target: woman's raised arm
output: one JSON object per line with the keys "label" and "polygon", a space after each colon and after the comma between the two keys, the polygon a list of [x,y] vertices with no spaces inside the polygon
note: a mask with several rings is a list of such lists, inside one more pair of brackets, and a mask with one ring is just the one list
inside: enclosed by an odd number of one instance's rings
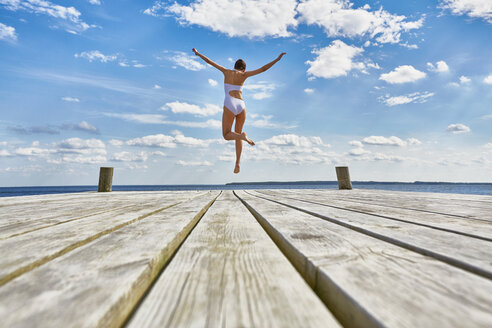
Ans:
{"label": "woman's raised arm", "polygon": [[282,58],[286,53],[284,52],[280,54],[276,59],[260,68],[252,71],[249,71],[245,72],[245,76],[248,77],[250,77],[261,73],[264,72],[270,68]]}
{"label": "woman's raised arm", "polygon": [[198,56],[205,61],[205,62],[221,71],[223,73],[227,70],[223,67],[217,64],[205,56],[201,54],[194,48],[191,50]]}

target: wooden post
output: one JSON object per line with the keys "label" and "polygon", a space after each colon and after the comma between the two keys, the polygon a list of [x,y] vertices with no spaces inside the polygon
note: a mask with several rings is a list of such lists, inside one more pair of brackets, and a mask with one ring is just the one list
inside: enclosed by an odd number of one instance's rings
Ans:
{"label": "wooden post", "polygon": [[339,166],[341,167],[336,167],[336,171],[339,188],[340,190],[345,189],[351,190],[352,188],[351,180],[350,179],[349,170],[347,166]]}
{"label": "wooden post", "polygon": [[98,192],[111,192],[112,190],[113,169],[113,167],[101,167],[100,170]]}

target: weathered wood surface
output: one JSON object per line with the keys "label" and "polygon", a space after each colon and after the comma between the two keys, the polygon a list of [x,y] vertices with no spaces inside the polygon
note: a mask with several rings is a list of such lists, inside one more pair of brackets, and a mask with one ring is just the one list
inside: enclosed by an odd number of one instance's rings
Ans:
{"label": "weathered wood surface", "polygon": [[340,327],[331,314],[279,250],[251,214],[231,192],[227,191],[219,198],[205,215],[159,278],[129,323],[129,327],[303,327]]}
{"label": "weathered wood surface", "polygon": [[[14,279],[0,289],[0,326],[5,327],[117,327],[124,322],[153,280],[216,197],[219,192],[210,192],[161,211],[153,211],[143,219],[139,211],[128,213],[127,219],[140,217],[141,219],[96,239]],[[101,231],[105,226],[96,226],[87,228],[89,234],[94,234],[98,227]],[[41,247],[48,242],[44,240],[37,247]],[[76,235],[84,234],[82,230],[78,229]],[[39,249],[35,248],[30,251],[35,254]],[[157,206],[163,206],[163,201]]]}
{"label": "weathered wood surface", "polygon": [[0,198],[0,327],[116,327],[124,324],[137,327],[158,326],[183,327],[338,326],[329,311],[346,327],[492,327],[492,196],[394,192],[356,189],[351,191],[337,190],[274,190],[236,191],[240,199],[227,191],[216,201],[219,191],[127,192],[69,194]]}
{"label": "weathered wood surface", "polygon": [[461,234],[465,234],[473,238],[477,238],[492,241],[492,231],[490,222],[483,220],[471,220],[468,218],[458,217],[450,215],[416,211],[403,208],[397,208],[392,206],[377,204],[367,201],[359,201],[349,200],[323,192],[322,193],[311,190],[302,192],[291,190],[285,191],[257,191],[266,195],[277,195],[298,200],[320,204],[347,210],[356,211],[368,214],[382,217],[392,220],[401,220],[406,222],[455,233]]}
{"label": "weathered wood surface", "polygon": [[[492,242],[484,240],[471,238],[466,236],[433,229],[423,226],[400,221],[389,220],[385,218],[360,212],[355,212],[309,202],[299,201],[292,198],[285,198],[277,196],[268,196],[263,192],[251,192],[267,199],[275,200],[293,207],[321,217],[356,231],[398,246],[406,248],[435,258],[457,267],[483,276],[492,279],[492,263],[491,259],[492,249]],[[304,198],[317,200],[321,198],[305,196]]]}
{"label": "weathered wood surface", "polygon": [[[240,198],[244,200],[277,244],[339,319],[345,327],[464,327],[489,327],[492,322],[492,281],[435,259],[366,235],[340,225],[268,200],[251,195],[254,192],[236,192]],[[483,255],[490,261],[490,253]]]}
{"label": "weathered wood surface", "polygon": [[[118,214],[117,211],[123,213],[134,210],[136,204],[142,208],[151,207],[155,204],[160,202],[164,199],[177,200],[184,199],[201,194],[193,192],[184,194],[179,194],[133,193],[113,192],[113,196],[99,193],[83,194],[80,196],[70,196],[66,199],[52,200],[48,202],[37,196],[21,197],[38,199],[38,201],[31,201],[27,200],[21,207],[14,203],[13,205],[0,207],[0,240],[16,236],[22,234],[42,229],[55,225],[95,216],[104,215],[114,216]],[[135,197],[142,200],[135,204]],[[41,210],[49,206],[49,211]]]}
{"label": "weathered wood surface", "polygon": [[367,203],[403,208],[420,212],[437,213],[472,219],[492,221],[492,206],[490,196],[475,196],[474,194],[472,199],[470,195],[447,194],[427,193],[414,193],[357,189],[354,193],[348,192],[335,194],[333,191],[319,190],[318,192],[322,194],[330,194],[341,199],[350,200]]}
{"label": "weathered wood surface", "polygon": [[53,225],[46,229],[36,230],[29,233],[17,235],[0,241],[0,253],[2,257],[0,264],[0,286],[22,274],[31,270],[49,261],[102,236],[117,230],[129,224],[133,223],[164,210],[189,198],[185,193],[182,198],[178,197],[163,198],[161,201],[149,204],[140,204],[137,197],[134,201],[134,206],[113,212],[107,212],[102,215],[86,217],[82,220],[69,221],[63,224]]}

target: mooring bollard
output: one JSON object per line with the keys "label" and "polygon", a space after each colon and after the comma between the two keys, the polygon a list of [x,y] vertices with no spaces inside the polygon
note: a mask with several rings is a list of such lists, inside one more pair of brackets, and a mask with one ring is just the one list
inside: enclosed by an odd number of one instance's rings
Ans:
{"label": "mooring bollard", "polygon": [[98,192],[110,192],[113,190],[112,189],[113,167],[100,167],[99,183],[98,188]]}
{"label": "mooring bollard", "polygon": [[339,166],[341,167],[336,167],[336,172],[337,176],[338,184],[340,190],[345,189],[351,190],[352,188],[351,180],[350,179],[349,170],[347,166]]}

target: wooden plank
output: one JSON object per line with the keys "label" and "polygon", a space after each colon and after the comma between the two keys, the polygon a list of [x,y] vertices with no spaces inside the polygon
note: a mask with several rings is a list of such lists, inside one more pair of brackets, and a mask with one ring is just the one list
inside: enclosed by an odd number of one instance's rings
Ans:
{"label": "wooden plank", "polygon": [[345,327],[488,327],[492,324],[492,281],[414,252],[357,232],[353,230],[270,201],[252,196],[243,191],[235,192],[248,206],[272,238],[324,301]]}
{"label": "wooden plank", "polygon": [[448,215],[423,212],[418,212],[401,208],[389,207],[385,205],[374,204],[367,202],[360,202],[331,197],[314,192],[293,191],[288,193],[284,191],[264,191],[258,190],[259,193],[274,196],[276,195],[303,201],[315,203],[342,209],[380,216],[390,220],[399,220],[449,232],[460,234],[465,234],[470,237],[492,241],[492,223],[487,221],[475,220],[471,220]]}
{"label": "wooden plank", "polygon": [[492,242],[472,238],[398,221],[388,222],[387,219],[362,213],[342,210],[326,206],[289,199],[267,196],[260,194],[260,196],[286,204],[295,208],[303,210],[327,220],[340,224],[365,234],[428,256],[431,256],[439,260],[487,278],[492,279],[492,263],[489,258],[492,253]]}
{"label": "wooden plank", "polygon": [[[188,198],[184,196],[173,199],[166,198],[149,206],[139,207],[139,202],[145,200],[146,194],[133,197],[134,207],[130,209],[125,209],[125,213],[118,215],[105,215],[87,218],[83,220],[73,221],[9,238],[0,241],[0,275],[0,286],[24,273],[29,271],[51,260],[102,236],[137,221],[164,210]],[[101,198],[102,202],[106,198]]]}
{"label": "wooden plank", "polygon": [[0,288],[0,314],[2,327],[89,327],[120,327],[160,271],[220,192],[211,192],[150,216],[95,240],[13,280]]}
{"label": "wooden plank", "polygon": [[[0,240],[13,237],[21,234],[76,220],[83,219],[93,216],[100,215],[118,215],[136,206],[132,201],[136,195],[132,194],[130,195],[114,195],[111,197],[104,197],[104,201],[99,198],[81,196],[77,199],[63,201],[63,198],[58,202],[45,205],[40,208],[40,204],[28,204],[18,205],[14,208],[4,209],[2,215],[0,215]],[[173,195],[172,193],[156,194],[146,194],[138,206],[143,207],[150,206],[165,199],[179,199],[197,196],[199,194],[193,193]]]}
{"label": "wooden plank", "polygon": [[[343,199],[395,207],[408,209],[423,212],[437,213],[473,219],[478,219],[492,221],[492,199],[491,195],[486,202],[487,197],[483,197],[484,201],[477,202],[470,201],[470,195],[464,196],[453,194],[447,198],[443,197],[439,198],[435,197],[425,197],[427,193],[416,193],[392,192],[376,190],[366,191],[361,191],[360,189],[349,192],[340,192],[336,194],[330,193],[331,196],[343,197]],[[324,191],[318,191],[320,194]]]}
{"label": "wooden plank", "polygon": [[270,239],[253,217],[231,192],[227,190],[214,204],[202,219],[161,275],[128,324],[129,327],[340,327],[337,322]]}

